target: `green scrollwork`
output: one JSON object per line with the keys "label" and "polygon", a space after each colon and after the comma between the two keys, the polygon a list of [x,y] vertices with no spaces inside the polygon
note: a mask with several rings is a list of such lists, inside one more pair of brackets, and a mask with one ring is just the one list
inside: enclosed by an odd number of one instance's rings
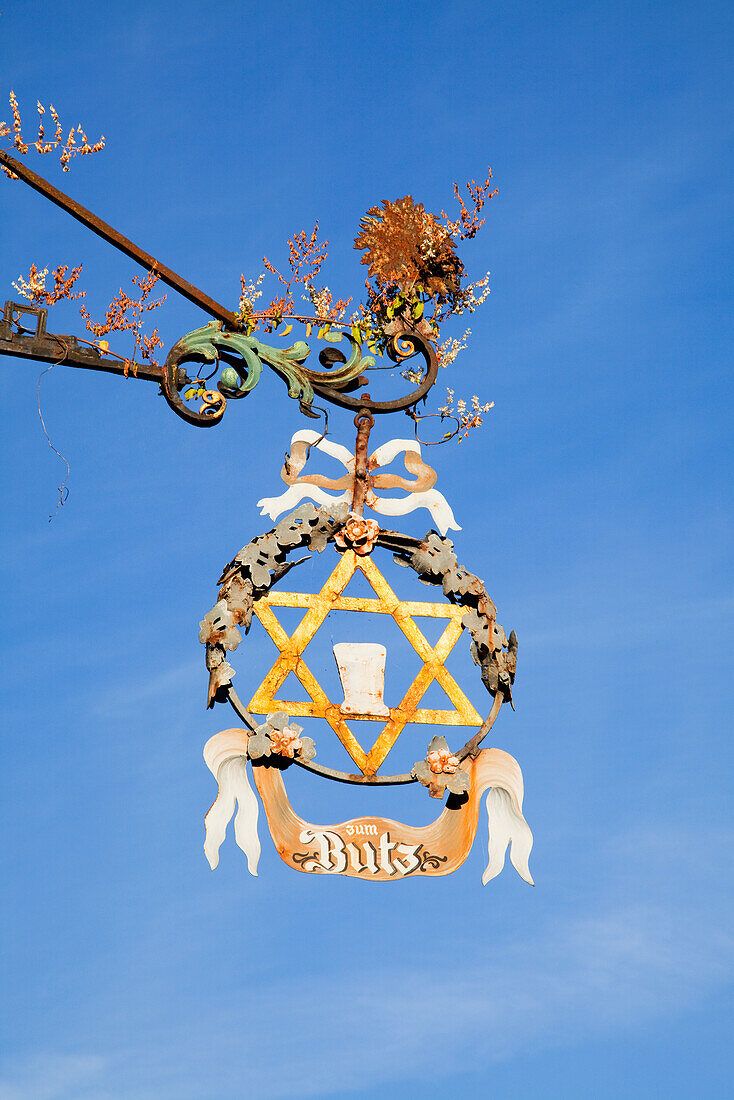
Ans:
{"label": "green scrollwork", "polygon": [[201,357],[204,361],[213,362],[219,358],[219,350],[240,354],[246,366],[246,376],[237,387],[238,394],[251,391],[259,382],[264,362],[287,381],[289,396],[308,406],[312,404],[314,397],[314,386],[324,385],[340,390],[359,377],[363,370],[374,365],[374,356],[363,356],[361,346],[350,333],[338,331],[326,332],[323,339],[335,345],[346,338],[350,346],[349,355],[330,371],[312,371],[303,365],[311,352],[308,344],[300,339],[286,349],[274,347],[253,336],[248,336],[243,333],[223,331],[222,321],[213,321],[181,338],[177,345],[180,355]]}

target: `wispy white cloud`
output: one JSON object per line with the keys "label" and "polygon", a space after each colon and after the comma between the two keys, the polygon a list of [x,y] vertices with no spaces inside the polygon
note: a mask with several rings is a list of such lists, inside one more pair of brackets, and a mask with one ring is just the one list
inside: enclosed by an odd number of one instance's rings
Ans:
{"label": "wispy white cloud", "polygon": [[0,1100],[96,1100],[107,1094],[99,1091],[99,1083],[107,1068],[107,1062],[103,1057],[42,1053],[10,1066],[0,1074]]}
{"label": "wispy white cloud", "polygon": [[151,700],[163,696],[193,681],[199,683],[205,676],[203,661],[187,661],[172,667],[161,669],[134,680],[128,680],[123,684],[107,690],[96,696],[91,706],[91,714],[99,716],[106,716],[112,713],[118,716],[128,714],[141,704],[147,703]]}
{"label": "wispy white cloud", "polygon": [[[640,598],[635,590],[628,607],[621,606],[617,591],[602,595],[590,584],[586,589],[579,584],[576,589],[555,590],[548,595],[548,617],[553,619],[552,625],[545,629],[523,629],[522,642],[524,648],[543,648],[550,644],[591,649],[612,649],[619,646],[619,621],[624,620],[624,638],[627,646],[638,645],[669,644],[669,640],[680,628],[681,622],[697,624],[697,629],[718,629],[730,631],[734,609],[734,595],[727,592],[694,600],[682,598],[678,601],[648,595],[649,603],[640,613]],[[534,606],[536,623],[540,618],[537,601]],[[524,611],[521,604],[518,614]]]}
{"label": "wispy white cloud", "polygon": [[[421,951],[414,965],[394,973],[351,973],[296,989],[281,987],[258,1004],[258,1043],[248,1051],[248,1079],[259,1097],[335,1095],[397,1081],[441,1074],[441,1059],[426,1058],[440,1036],[441,1049],[461,1051],[461,1067],[469,1071],[545,1048],[577,1044],[597,1035],[610,1035],[696,1009],[708,994],[734,978],[734,937],[723,923],[702,925],[698,917],[651,903],[609,909],[573,920],[560,920],[534,942],[499,942],[490,947],[465,946],[437,965],[429,950]],[[297,1053],[291,1058],[282,1057],[282,1035],[298,1034]]]}
{"label": "wispy white cloud", "polygon": [[[152,1030],[145,1049],[110,1052],[106,1060],[59,1059],[54,1081],[25,1072],[30,1085],[11,1074],[2,1079],[2,1100],[57,1100],[108,1095],[102,1090],[114,1083],[109,1095],[126,1100],[190,1100],[232,1094],[266,1098],[327,1096],[420,1083],[421,1076],[456,1075],[456,1062],[429,1056],[440,1039],[441,1049],[457,1052],[460,1067],[470,1072],[547,1048],[581,1044],[588,1039],[656,1026],[705,1006],[707,999],[734,979],[734,898],[720,871],[732,863],[734,834],[727,832],[694,835],[680,829],[656,829],[617,836],[598,856],[609,868],[604,894],[569,916],[557,915],[531,937],[516,931],[497,938],[452,935],[449,947],[424,942],[397,968],[380,967],[378,950],[369,970],[347,967],[253,989],[247,978],[215,1015]],[[44,1078],[46,1091],[34,1091],[34,1081]],[[91,1081],[97,1091],[83,1091]]]}

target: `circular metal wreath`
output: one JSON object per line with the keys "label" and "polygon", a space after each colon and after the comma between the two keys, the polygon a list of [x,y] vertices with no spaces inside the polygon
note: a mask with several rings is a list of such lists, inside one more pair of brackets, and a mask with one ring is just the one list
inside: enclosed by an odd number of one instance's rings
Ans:
{"label": "circular metal wreath", "polygon": [[[208,706],[228,700],[240,719],[252,730],[257,724],[241,702],[231,682],[234,671],[226,659],[227,652],[236,648],[241,641],[240,626],[249,632],[255,601],[263,596],[293,568],[308,558],[287,561],[289,553],[300,548],[320,552],[339,535],[342,547],[350,542],[345,536],[349,513],[346,503],[320,508],[307,502],[282,519],[274,529],[250,541],[222,571],[218,602],[203,620],[200,638],[206,645],[206,666],[210,673]],[[467,609],[462,623],[472,636],[471,651],[475,664],[480,666],[482,682],[494,699],[490,714],[476,735],[456,755],[460,761],[477,752],[479,745],[490,729],[504,701],[512,702],[511,689],[516,670],[517,638],[513,630],[508,637],[496,619],[496,609],[481,580],[459,565],[450,540],[431,530],[422,540],[394,531],[379,529],[373,544],[393,552],[396,563],[413,569],[423,583],[441,587],[448,600]],[[312,772],[337,781],[370,785],[395,785],[417,781],[412,773],[384,776],[351,774],[295,757],[293,762]]]}

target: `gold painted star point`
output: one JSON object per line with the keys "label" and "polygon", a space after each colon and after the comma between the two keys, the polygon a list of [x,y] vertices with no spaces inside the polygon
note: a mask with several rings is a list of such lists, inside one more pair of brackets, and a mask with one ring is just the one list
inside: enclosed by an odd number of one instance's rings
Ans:
{"label": "gold painted star point", "polygon": [[[272,590],[254,603],[255,614],[279,650],[278,658],[254,694],[248,708],[252,713],[264,715],[282,709],[293,717],[314,717],[326,720],[363,774],[372,775],[378,771],[407,723],[482,726],[482,719],[444,664],[462,631],[463,608],[450,604],[435,604],[399,600],[370,556],[357,556],[353,550],[346,550],[318,593],[289,593]],[[339,706],[330,701],[303,658],[304,651],[332,610],[385,614],[392,617],[423,663],[421,668],[398,706],[390,709],[389,718],[369,751],[365,751],[344,719]],[[454,706],[454,711],[419,708],[419,703],[433,680],[439,683]],[[413,619],[415,615],[449,620],[436,645],[431,646]],[[276,694],[292,671],[310,697],[310,702],[278,700]],[[306,608],[306,613],[291,636],[284,630],[272,609],[278,607]],[[357,570],[363,572],[377,599],[343,596],[344,591]],[[375,714],[349,714],[350,720],[375,721]]]}

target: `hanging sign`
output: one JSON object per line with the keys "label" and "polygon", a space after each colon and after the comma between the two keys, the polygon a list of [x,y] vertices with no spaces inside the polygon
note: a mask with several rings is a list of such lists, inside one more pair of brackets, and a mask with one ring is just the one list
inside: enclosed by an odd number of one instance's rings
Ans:
{"label": "hanging sign", "polygon": [[[295,433],[281,476],[289,488],[279,497],[260,500],[261,510],[275,519],[294,504],[299,505],[269,532],[250,541],[223,571],[218,601],[200,624],[209,673],[208,703],[228,701],[244,724],[213,736],[204,747],[205,762],[218,782],[218,795],[206,818],[205,854],[214,869],[229,821],[234,817],[234,836],[255,875],[261,850],[258,834],[259,802],[248,777],[252,774],[276,849],[290,867],[310,874],[339,874],[377,883],[452,873],[464,862],[474,841],[483,797],[488,815],[488,861],[483,883],[501,871],[507,849],[519,875],[532,884],[528,862],[533,837],[522,813],[523,782],[519,764],[502,749],[480,749],[505,700],[510,702],[518,649],[514,631],[508,638],[496,618],[496,609],[481,580],[460,566],[446,530],[460,530],[448,503],[436,487],[436,474],[423,460],[420,444],[411,440],[391,440],[368,457],[360,494],[357,474],[359,443],[354,454],[309,430]],[[331,825],[309,824],[292,808],[286,787],[288,769],[296,765],[326,779],[372,787],[418,783],[446,805],[432,824],[419,828],[374,814]],[[333,645],[343,699],[330,699],[320,681],[320,671],[305,651],[332,610],[355,615],[354,639],[361,637],[357,614],[390,616],[416,653],[421,665],[399,700],[384,700],[386,646],[354,640]],[[255,616],[277,647],[277,655],[246,707],[236,693],[228,655],[239,647]],[[300,550],[332,553],[337,560],[319,592],[282,592],[276,585],[300,560],[290,556]],[[464,635],[492,703],[485,720],[446,666],[446,658]],[[444,598],[429,602],[399,600],[375,559],[386,551]],[[423,506],[440,529],[420,540],[383,527],[354,509],[360,495],[364,504],[383,515],[403,515]],[[351,774],[321,764],[314,739],[306,735],[298,719],[315,719],[340,741],[358,769]],[[434,732],[409,773],[389,775],[383,765],[407,725]],[[341,480],[301,472],[312,447],[340,460],[347,473]],[[431,646],[415,620],[426,616],[446,623],[436,643]],[[451,707],[441,710],[420,705],[433,682],[441,686]],[[293,673],[309,697],[307,702],[281,698],[281,688]],[[476,732],[460,747],[453,748],[439,729],[473,727]],[[302,609],[304,616],[291,634],[278,619],[278,608]],[[372,588],[373,597],[349,595],[349,584],[359,574]],[[383,723],[371,745],[360,733],[361,722]],[[410,479],[383,470],[401,453]],[[378,494],[378,489],[407,489],[403,499]]]}
{"label": "hanging sign", "polygon": [[[52,291],[36,266],[15,285],[26,301],[6,303],[0,319],[0,354],[87,369],[157,383],[169,407],[187,423],[208,428],[220,423],[228,407],[253,393],[266,366],[280,377],[310,422],[324,416],[324,431],[296,431],[281,473],[285,491],[259,501],[260,512],[278,523],[242,548],[221,575],[218,600],[199,625],[209,676],[207,706],[229,702],[240,722],[209,739],[204,758],[219,787],[206,821],[205,855],[214,869],[229,821],[253,875],[260,856],[258,791],[276,848],[287,865],[309,874],[337,874],[379,883],[451,873],[464,862],[475,837],[482,798],[490,821],[485,883],[501,871],[507,849],[518,874],[532,884],[527,862],[533,839],[522,812],[523,784],[519,764],[503,750],[480,748],[505,702],[511,703],[518,645],[514,632],[506,636],[483,582],[459,563],[447,532],[461,530],[417,439],[421,406],[445,366],[465,344],[438,345],[442,321],[475,309],[487,297],[488,276],[466,286],[457,244],[476,235],[491,182],[467,184],[470,206],[454,188],[460,207],[457,219],[431,214],[409,196],[367,210],[354,243],[369,271],[367,302],[345,321],[347,304],[313,282],[326,252],[316,235],[298,234],[289,242],[291,281],[266,264],[288,289],[262,311],[253,309],[260,281],[242,284],[239,310],[232,311],[170,269],[2,149],[0,166],[11,179],[21,180],[147,270],[140,301],[114,299],[104,325],[87,322],[88,335],[133,330],[142,364],[111,351],[108,343],[48,331],[48,304],[70,297],[81,266],[65,280],[66,267],[56,268]],[[419,828],[374,814],[331,825],[308,824],[291,806],[286,789],[287,772],[295,766],[332,781],[372,788],[419,784],[445,805],[433,824]],[[385,699],[385,675],[389,654],[384,644],[363,642],[360,627],[333,647],[343,697],[330,699],[307,649],[331,610],[391,617],[420,660],[419,672],[396,699]],[[140,315],[162,303],[142,303],[158,278],[213,319],[177,340],[161,366],[151,356],[161,338],[140,336]],[[246,706],[237,695],[229,657],[242,643],[256,616],[279,652]],[[318,593],[282,591],[279,582],[304,559],[292,557],[298,551],[333,554],[333,570]],[[492,703],[486,718],[445,665],[454,645],[467,644]],[[435,594],[433,602],[399,600],[377,561],[382,554],[413,571]],[[373,414],[406,413],[416,425],[416,439],[393,439],[368,453]],[[426,733],[411,771],[392,775],[386,761],[406,726]],[[421,540],[364,517],[365,507],[381,517],[398,517],[426,508],[435,527]],[[328,412],[315,399],[354,412],[357,435],[354,451],[327,438]],[[412,388],[393,400],[371,400],[367,372],[394,368]],[[320,370],[311,367],[311,345],[299,338],[286,347],[263,340],[288,319],[305,323],[307,338],[316,326]],[[454,400],[450,397],[436,415],[457,422],[454,435],[478,423],[491,406]],[[336,736],[357,769],[348,773],[321,762],[327,736]],[[313,451],[335,458],[345,471],[338,479],[314,471]],[[291,287],[301,283],[318,316],[297,316]],[[421,705],[434,682],[442,688],[451,706],[442,710]],[[446,623],[432,646],[415,620],[424,616]],[[282,698],[282,688],[293,673],[309,698],[305,702]],[[292,634],[283,628],[278,608],[301,609],[304,615]],[[348,585],[359,573],[372,589],[372,597],[351,596]],[[16,102],[12,95],[15,150],[26,154]],[[64,169],[76,149],[72,131],[60,157]],[[297,719],[318,721],[318,741],[305,733]],[[382,724],[372,744],[360,731],[365,722]],[[60,146],[59,129],[53,143],[33,142],[38,153]],[[392,466],[401,455],[404,471]]]}

